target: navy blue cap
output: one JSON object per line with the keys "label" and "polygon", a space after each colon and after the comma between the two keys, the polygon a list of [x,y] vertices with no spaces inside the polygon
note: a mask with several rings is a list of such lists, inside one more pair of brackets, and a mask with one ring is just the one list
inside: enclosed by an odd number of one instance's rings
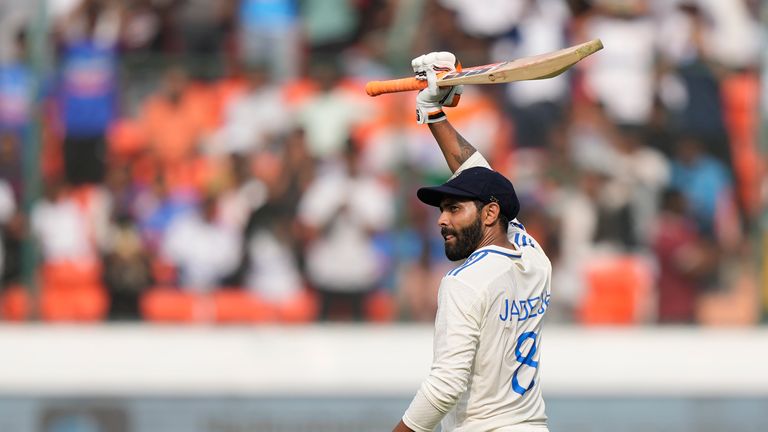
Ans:
{"label": "navy blue cap", "polygon": [[432,206],[439,207],[442,200],[447,197],[453,197],[478,200],[484,203],[497,202],[503,215],[512,220],[518,215],[520,204],[513,186],[509,180],[499,173],[484,167],[473,167],[462,171],[459,175],[440,186],[420,188],[417,192],[417,197],[423,202]]}

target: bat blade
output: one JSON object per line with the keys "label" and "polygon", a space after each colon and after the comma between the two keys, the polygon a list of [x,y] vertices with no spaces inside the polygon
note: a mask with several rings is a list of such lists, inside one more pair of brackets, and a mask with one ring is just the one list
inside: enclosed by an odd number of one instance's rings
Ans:
{"label": "bat blade", "polygon": [[463,84],[484,84],[505,83],[526,80],[546,79],[559,75],[584,58],[603,48],[603,44],[598,38],[591,41],[549,53],[517,59],[512,61],[480,66],[449,73],[440,77],[437,83],[439,87]]}
{"label": "bat blade", "polygon": [[[525,80],[533,80],[551,78],[561,74],[581,60],[603,48],[603,44],[599,38],[584,43],[552,52],[505,62],[466,68],[460,71],[450,72],[438,77],[437,85],[442,87],[466,84],[491,84],[506,83]],[[419,90],[426,87],[426,82],[417,80],[413,78],[406,78],[398,80],[378,81],[369,82],[366,86],[366,93],[371,96],[401,91]]]}

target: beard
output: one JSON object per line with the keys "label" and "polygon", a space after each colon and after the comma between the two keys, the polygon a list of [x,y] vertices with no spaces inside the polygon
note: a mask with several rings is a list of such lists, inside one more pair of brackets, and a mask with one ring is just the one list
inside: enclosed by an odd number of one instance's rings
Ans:
{"label": "beard", "polygon": [[454,230],[449,228],[442,228],[440,233],[444,236],[449,235],[453,235],[455,239],[454,245],[450,245],[446,241],[444,245],[446,257],[452,261],[457,261],[465,259],[476,250],[482,238],[482,225],[479,217],[477,217],[474,222],[467,226],[458,230]]}

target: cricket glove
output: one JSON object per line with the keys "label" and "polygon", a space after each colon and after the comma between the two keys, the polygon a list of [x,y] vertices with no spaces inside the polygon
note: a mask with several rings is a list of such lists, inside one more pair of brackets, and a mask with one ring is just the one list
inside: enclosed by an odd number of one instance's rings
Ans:
{"label": "cricket glove", "polygon": [[418,124],[433,123],[445,120],[445,116],[442,107],[453,107],[458,105],[463,88],[461,85],[441,88],[437,86],[437,74],[455,71],[460,65],[456,60],[455,55],[449,52],[433,52],[420,56],[412,60],[412,66],[417,79],[427,81],[427,88],[419,92],[416,101]]}

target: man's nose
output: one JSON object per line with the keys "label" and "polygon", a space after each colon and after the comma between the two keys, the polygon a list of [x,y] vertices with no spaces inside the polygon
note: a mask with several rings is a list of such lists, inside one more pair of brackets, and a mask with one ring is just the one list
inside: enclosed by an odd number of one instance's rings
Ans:
{"label": "man's nose", "polygon": [[440,227],[444,227],[448,226],[449,221],[447,212],[443,211],[444,212],[441,212],[437,222]]}

